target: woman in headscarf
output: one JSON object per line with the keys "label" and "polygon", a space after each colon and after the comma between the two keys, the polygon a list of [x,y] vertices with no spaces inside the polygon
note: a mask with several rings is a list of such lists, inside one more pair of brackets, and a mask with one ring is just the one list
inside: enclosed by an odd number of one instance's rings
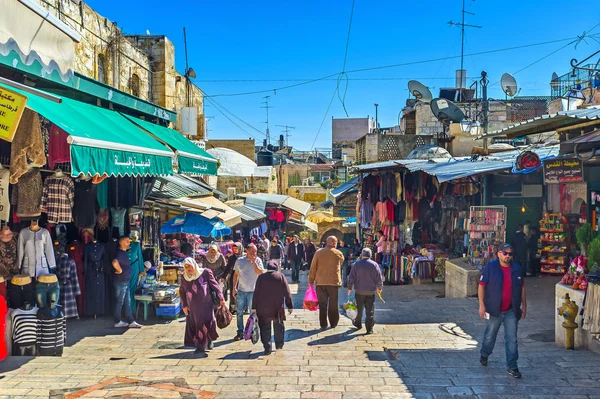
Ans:
{"label": "woman in headscarf", "polygon": [[186,316],[186,327],[184,341],[185,346],[197,347],[195,353],[203,353],[207,349],[213,349],[213,341],[218,338],[214,307],[211,291],[214,291],[220,300],[220,305],[224,306],[225,303],[221,289],[211,270],[207,268],[200,268],[193,258],[186,258],[184,261],[184,273],[180,288],[180,296],[184,312]]}
{"label": "woman in headscarf", "polygon": [[202,260],[202,267],[210,269],[213,273],[216,279],[221,279],[225,270],[226,262],[224,256],[219,252],[219,248],[215,244],[209,246],[208,252],[204,256]]}
{"label": "woman in headscarf", "polygon": [[220,278],[221,283],[227,283],[228,289],[230,293],[230,300],[229,309],[232,314],[236,313],[235,312],[235,298],[233,295],[233,274],[235,264],[238,258],[244,256],[244,248],[242,244],[238,242],[233,244],[233,253],[229,257],[223,274],[221,280]]}

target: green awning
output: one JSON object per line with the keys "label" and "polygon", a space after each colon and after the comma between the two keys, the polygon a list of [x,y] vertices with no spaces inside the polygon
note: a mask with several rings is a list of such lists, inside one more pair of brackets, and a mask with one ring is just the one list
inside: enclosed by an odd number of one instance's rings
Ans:
{"label": "green awning", "polygon": [[132,124],[118,112],[98,107],[63,97],[61,103],[56,103],[33,94],[26,93],[13,88],[8,88],[29,97],[26,106],[48,119],[65,131],[69,136],[68,141],[70,145],[72,172],[73,177],[82,174],[88,175],[131,176],[157,176],[173,174],[173,152],[168,148]]}
{"label": "green awning", "polygon": [[185,174],[206,175],[217,175],[217,159],[201,148],[197,146],[181,134],[175,130],[127,115],[122,115],[152,135],[159,141],[169,146],[176,152],[178,160],[179,173]]}

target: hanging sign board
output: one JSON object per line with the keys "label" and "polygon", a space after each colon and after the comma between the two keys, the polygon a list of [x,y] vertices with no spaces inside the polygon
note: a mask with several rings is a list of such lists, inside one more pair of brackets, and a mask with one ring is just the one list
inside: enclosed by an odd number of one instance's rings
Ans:
{"label": "hanging sign board", "polygon": [[582,161],[576,158],[563,158],[565,159],[548,160],[544,162],[544,180],[546,184],[574,182],[583,182],[583,166]]}
{"label": "hanging sign board", "polygon": [[0,87],[0,138],[9,142],[12,142],[17,128],[24,110],[27,101],[27,97],[23,95],[2,87]]}

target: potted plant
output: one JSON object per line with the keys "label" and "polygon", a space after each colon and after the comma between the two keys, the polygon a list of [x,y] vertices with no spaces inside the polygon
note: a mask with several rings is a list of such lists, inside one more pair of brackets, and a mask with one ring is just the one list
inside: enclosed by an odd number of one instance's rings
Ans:
{"label": "potted plant", "polygon": [[589,254],[589,247],[591,242],[596,238],[597,234],[592,228],[591,223],[587,223],[582,226],[576,231],[576,238],[579,245],[581,249],[583,255],[586,256]]}
{"label": "potted plant", "polygon": [[600,271],[600,237],[596,237],[589,245],[588,267],[590,272],[593,273]]}

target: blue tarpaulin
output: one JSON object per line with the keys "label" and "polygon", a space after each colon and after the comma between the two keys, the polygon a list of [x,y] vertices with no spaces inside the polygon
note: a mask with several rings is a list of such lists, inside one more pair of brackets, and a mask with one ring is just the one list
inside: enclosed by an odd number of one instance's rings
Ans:
{"label": "blue tarpaulin", "polygon": [[192,234],[207,237],[211,236],[215,238],[232,234],[232,230],[220,221],[215,219],[208,219],[200,215],[193,213],[187,213],[184,215],[175,217],[164,224],[161,228],[161,234],[175,234],[179,233]]}

